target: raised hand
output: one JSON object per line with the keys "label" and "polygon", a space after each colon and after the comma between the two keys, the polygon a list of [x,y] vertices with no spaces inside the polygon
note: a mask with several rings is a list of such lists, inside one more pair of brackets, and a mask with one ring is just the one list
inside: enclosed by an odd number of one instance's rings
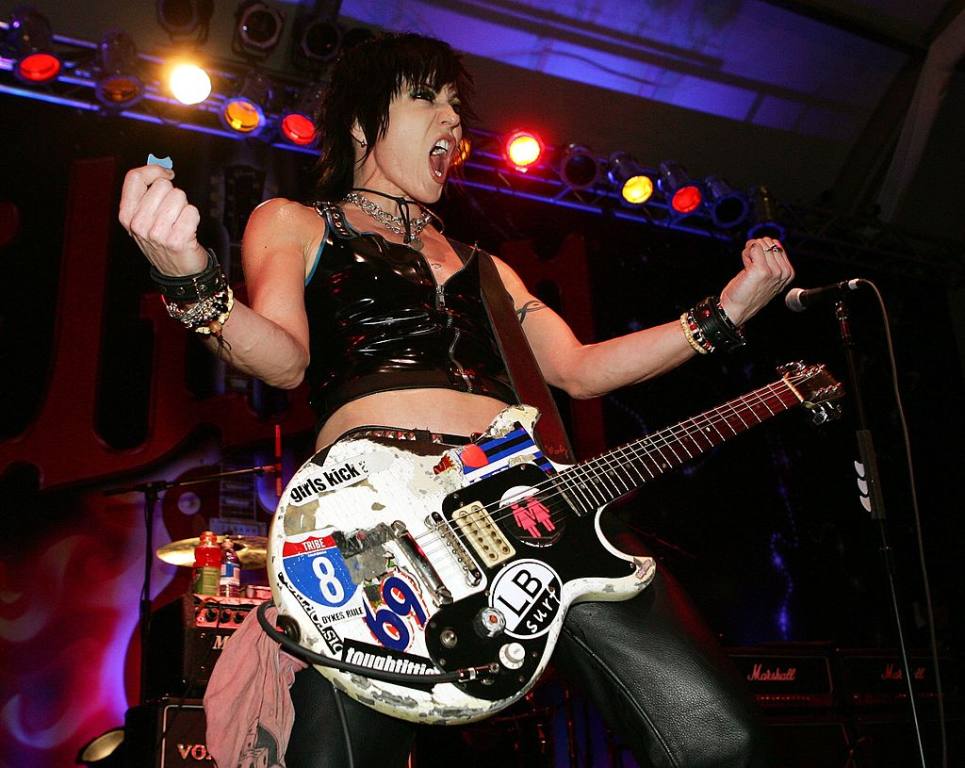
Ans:
{"label": "raised hand", "polygon": [[794,278],[794,270],[781,243],[773,238],[764,237],[747,241],[742,253],[743,269],[725,286],[720,296],[720,301],[729,318],[737,325],[741,325],[754,315],[783,289]]}
{"label": "raised hand", "polygon": [[197,239],[197,230],[200,220],[199,210],[189,203],[184,192],[172,184],[174,172],[159,165],[147,165],[128,171],[123,185],[118,217],[121,224],[128,232],[151,263],[162,274],[177,276],[195,274],[205,269],[209,257]]}

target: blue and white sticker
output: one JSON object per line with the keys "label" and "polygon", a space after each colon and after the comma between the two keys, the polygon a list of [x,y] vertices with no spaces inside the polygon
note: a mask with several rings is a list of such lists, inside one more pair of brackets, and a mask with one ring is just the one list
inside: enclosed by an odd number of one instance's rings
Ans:
{"label": "blue and white sticker", "polygon": [[316,611],[319,622],[324,625],[364,616],[362,592],[354,582],[340,551],[331,535],[314,532],[285,539],[282,552],[283,569],[292,588],[321,609]]}

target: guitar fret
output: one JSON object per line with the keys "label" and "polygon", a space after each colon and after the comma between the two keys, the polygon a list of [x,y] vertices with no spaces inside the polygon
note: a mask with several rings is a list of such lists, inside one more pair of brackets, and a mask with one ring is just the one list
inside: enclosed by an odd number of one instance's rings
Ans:
{"label": "guitar fret", "polygon": [[573,468],[560,473],[559,477],[563,478],[566,483],[568,488],[576,495],[582,498],[580,503],[583,508],[584,514],[587,514],[595,508],[593,505],[588,503],[588,500],[581,490],[576,484],[572,482],[570,477]]}
{"label": "guitar fret", "polygon": [[780,380],[696,416],[578,465],[563,470],[559,475],[562,486],[586,513],[673,469],[757,424],[799,404],[800,398],[794,384],[808,381],[815,373]]}

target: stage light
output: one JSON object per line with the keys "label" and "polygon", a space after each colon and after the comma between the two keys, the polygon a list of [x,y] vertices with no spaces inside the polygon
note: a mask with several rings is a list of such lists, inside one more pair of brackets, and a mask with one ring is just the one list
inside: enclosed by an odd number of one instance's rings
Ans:
{"label": "stage light", "polygon": [[340,49],[341,39],[341,31],[336,23],[328,18],[316,16],[308,19],[298,25],[300,31],[293,36],[292,61],[295,66],[301,69],[309,71],[317,71],[334,59]]}
{"label": "stage light", "polygon": [[174,65],[168,75],[168,84],[171,92],[180,103],[187,105],[193,105],[203,102],[211,93],[211,81],[206,71],[201,67],[195,64],[187,62],[182,62]]}
{"label": "stage light", "polygon": [[610,181],[620,192],[625,201],[634,205],[640,205],[649,200],[653,192],[653,181],[643,170],[631,155],[625,152],[616,152],[609,157],[607,174]]}
{"label": "stage light", "polygon": [[125,735],[124,728],[114,728],[93,739],[82,747],[79,752],[76,761],[79,765],[103,768],[120,768],[126,764]]}
{"label": "stage light", "polygon": [[521,130],[512,132],[507,138],[504,145],[504,154],[507,161],[519,171],[524,172],[541,158],[544,144],[536,134]]}
{"label": "stage light", "polygon": [[113,32],[107,34],[99,45],[99,51],[101,62],[101,73],[97,81],[95,91],[97,97],[101,102],[110,107],[125,108],[136,103],[144,96],[145,88],[144,83],[136,73],[138,64],[136,48],[130,36],[123,32]]}
{"label": "stage light", "polygon": [[779,221],[779,216],[777,203],[767,188],[763,186],[758,186],[751,191],[752,224],[748,231],[748,238],[768,237],[783,241],[785,237],[785,228]]}
{"label": "stage light", "polygon": [[172,37],[184,37],[195,33],[199,41],[204,41],[207,37],[208,27],[213,11],[213,0],[156,0],[156,14],[159,25]]}
{"label": "stage light", "polygon": [[675,162],[666,161],[659,164],[660,173],[659,186],[664,195],[668,199],[673,210],[681,215],[691,213],[699,208],[703,201],[703,196],[698,184],[692,180],[682,166]]}
{"label": "stage light", "polygon": [[749,204],[745,195],[733,189],[726,181],[719,177],[713,176],[706,178],[704,182],[706,188],[712,220],[716,226],[725,229],[736,227],[746,219],[749,212]]}
{"label": "stage light", "polygon": [[225,101],[221,114],[221,118],[225,125],[234,131],[253,136],[259,133],[266,125],[265,109],[271,99],[271,84],[267,77],[257,72],[252,71],[246,76],[241,87],[235,96]]}
{"label": "stage light", "polygon": [[268,57],[278,44],[281,38],[284,25],[284,17],[280,12],[260,0],[246,0],[238,6],[236,13],[236,23],[233,41],[233,49],[235,53],[263,59]]}
{"label": "stage light", "polygon": [[296,145],[305,146],[313,144],[317,138],[317,130],[316,126],[325,92],[325,87],[319,83],[307,87],[302,93],[294,107],[283,115],[280,124],[281,132],[285,139]]}
{"label": "stage light", "polygon": [[598,164],[588,147],[570,143],[563,151],[560,162],[560,176],[564,183],[573,190],[587,189],[596,182],[598,175]]}
{"label": "stage light", "polygon": [[52,81],[58,76],[63,64],[53,50],[53,36],[50,24],[46,17],[31,8],[19,7],[12,12],[9,25],[4,35],[4,47],[10,51],[16,62],[14,71],[17,78],[24,82],[32,84],[44,84]]}

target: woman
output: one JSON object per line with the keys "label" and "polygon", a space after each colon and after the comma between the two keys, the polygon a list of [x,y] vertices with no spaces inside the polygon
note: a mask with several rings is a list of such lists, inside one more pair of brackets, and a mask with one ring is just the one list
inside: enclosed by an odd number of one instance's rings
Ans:
{"label": "woman", "polygon": [[[514,395],[480,300],[477,258],[458,255],[425,208],[439,199],[463,133],[472,83],[458,58],[445,43],[409,34],[378,39],[347,52],[334,69],[320,131],[323,136],[318,205],[311,207],[280,199],[265,202],[252,213],[243,242],[243,261],[250,306],[232,300],[213,260],[196,239],[199,213],[172,184],[173,173],[154,165],[130,171],[125,181],[119,219],[152,263],[152,273],[179,319],[190,329],[208,335],[211,349],[239,369],[278,387],[294,388],[307,376],[319,414],[318,449],[350,430],[374,424],[457,436],[482,431]],[[642,765],[730,766],[762,764],[749,710],[718,669],[712,641],[670,582],[660,576],[641,596],[622,603],[589,603],[574,607],[567,617],[553,663],[581,683]],[[679,320],[595,344],[581,344],[558,314],[535,299],[512,269],[496,259],[497,271],[522,320],[522,327],[545,380],[576,398],[590,398],[662,374],[700,353],[740,342],[740,327],[791,281],[794,272],[779,242],[764,238],[746,243],[742,270],[723,288],[718,301],[704,302]],[[299,673],[292,691],[297,716],[287,757],[288,766],[402,763],[411,743],[412,726],[374,712],[339,694],[312,669]]]}

